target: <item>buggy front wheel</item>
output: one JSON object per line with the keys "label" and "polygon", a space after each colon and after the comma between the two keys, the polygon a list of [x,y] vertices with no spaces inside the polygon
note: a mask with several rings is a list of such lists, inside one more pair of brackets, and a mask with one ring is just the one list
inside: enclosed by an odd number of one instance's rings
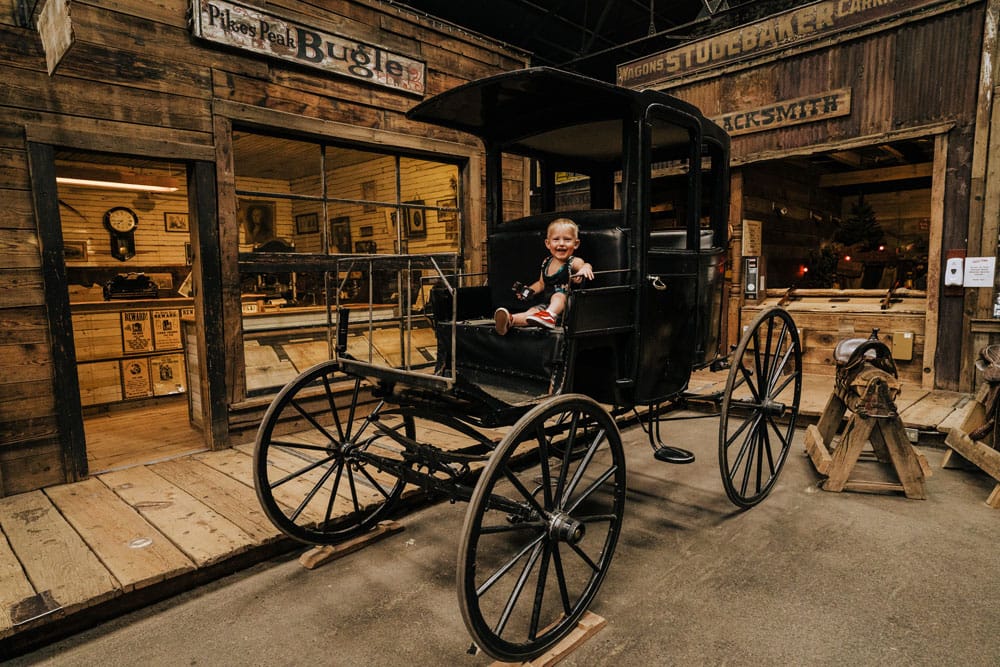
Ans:
{"label": "buggy front wheel", "polygon": [[267,516],[285,535],[310,544],[333,544],[367,530],[389,514],[404,488],[403,480],[379,469],[379,458],[401,461],[404,448],[392,436],[415,437],[413,417],[399,415],[370,395],[367,384],[362,378],[343,374],[336,359],[318,364],[304,372],[280,391],[266,412],[258,431],[253,460],[254,483],[258,498]]}
{"label": "buggy front wheel", "polygon": [[799,408],[802,380],[802,362],[800,342],[797,329],[790,315],[783,309],[775,307],[764,311],[751,323],[733,354],[721,408],[719,444],[719,464],[726,493],[732,502],[742,508],[749,508],[759,503],[769,494],[777,480],[790,449]]}
{"label": "buggy front wheel", "polygon": [[493,453],[474,490],[465,519],[458,558],[458,595],[463,618],[476,644],[495,659],[521,662],[541,654],[573,629],[598,590],[609,567],[621,527],[625,494],[625,464],[619,431],[610,415],[598,404],[582,394],[553,397],[529,411],[514,426]]}

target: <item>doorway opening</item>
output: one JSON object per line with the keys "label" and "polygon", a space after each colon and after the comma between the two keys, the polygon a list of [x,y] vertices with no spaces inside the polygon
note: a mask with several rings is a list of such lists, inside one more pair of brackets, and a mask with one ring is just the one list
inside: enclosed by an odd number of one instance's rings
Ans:
{"label": "doorway opening", "polygon": [[183,163],[69,151],[56,151],[56,173],[67,282],[89,470],[91,474],[160,460],[204,449],[202,433],[190,425],[187,396],[189,381],[185,368],[185,343],[182,322],[194,320],[194,308],[188,287],[193,261],[185,167]]}

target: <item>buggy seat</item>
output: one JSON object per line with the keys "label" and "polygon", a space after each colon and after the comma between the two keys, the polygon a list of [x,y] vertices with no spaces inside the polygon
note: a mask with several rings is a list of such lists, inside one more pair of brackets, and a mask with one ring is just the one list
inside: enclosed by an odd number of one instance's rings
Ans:
{"label": "buggy seat", "polygon": [[[602,312],[587,313],[591,299],[579,299],[582,293],[627,284],[629,243],[626,231],[621,229],[621,211],[594,210],[590,211],[547,213],[505,223],[488,238],[488,280],[486,286],[460,289],[458,294],[455,351],[456,367],[459,373],[477,384],[496,387],[528,398],[540,396],[560,387],[566,371],[567,340],[580,333],[580,328],[588,323],[598,327],[607,315]],[[513,312],[523,311],[539,301],[517,301],[512,288],[514,281],[530,284],[538,278],[543,259],[548,255],[544,242],[549,222],[560,217],[568,217],[579,225],[580,246],[574,254],[592,264],[596,275],[594,280],[573,287],[563,321],[564,325],[551,330],[536,327],[512,328],[504,337],[494,330],[493,312],[502,306]],[[450,356],[451,304],[439,290],[434,297],[434,312],[437,325],[439,360],[445,368]]]}

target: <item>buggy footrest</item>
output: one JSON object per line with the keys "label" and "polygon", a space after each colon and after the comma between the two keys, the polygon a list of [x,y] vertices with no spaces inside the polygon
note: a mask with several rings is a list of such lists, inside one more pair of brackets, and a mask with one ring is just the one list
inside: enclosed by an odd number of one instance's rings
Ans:
{"label": "buggy footrest", "polygon": [[659,461],[668,463],[679,464],[686,464],[694,462],[696,456],[691,452],[681,448],[665,445],[660,445],[654,452],[654,458]]}

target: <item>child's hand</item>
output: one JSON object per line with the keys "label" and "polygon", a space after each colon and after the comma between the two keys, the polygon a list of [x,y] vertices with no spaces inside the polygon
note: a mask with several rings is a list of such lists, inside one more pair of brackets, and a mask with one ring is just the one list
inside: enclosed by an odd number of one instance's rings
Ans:
{"label": "child's hand", "polygon": [[581,283],[585,277],[588,280],[593,280],[594,276],[593,269],[590,263],[584,263],[574,274],[571,280],[575,283]]}
{"label": "child's hand", "polygon": [[524,284],[518,281],[513,284],[512,288],[515,294],[516,299],[520,301],[524,301],[531,297],[534,293],[530,286]]}

